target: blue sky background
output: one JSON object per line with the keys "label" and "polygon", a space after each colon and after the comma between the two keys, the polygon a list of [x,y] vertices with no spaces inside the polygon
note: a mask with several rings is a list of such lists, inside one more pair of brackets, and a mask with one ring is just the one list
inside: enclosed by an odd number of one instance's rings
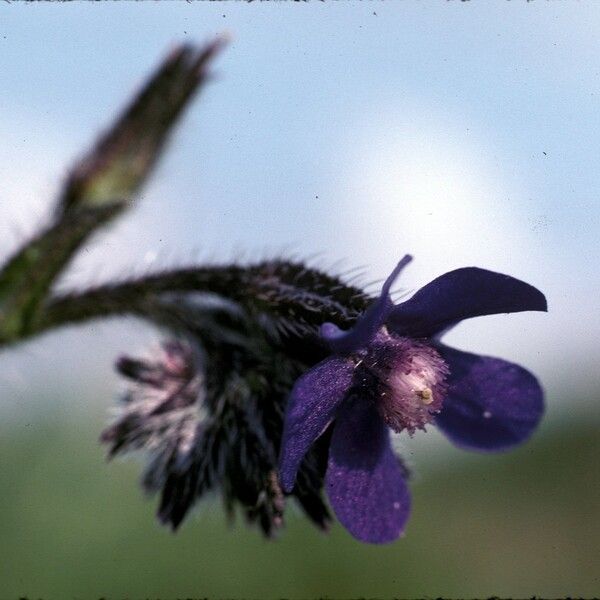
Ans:
{"label": "blue sky background", "polygon": [[[73,265],[63,285],[99,282],[114,274],[201,259],[259,258],[290,251],[327,266],[343,259],[343,268],[364,267],[365,281],[381,281],[406,251],[416,256],[399,285],[409,292],[451,268],[475,265],[511,274],[536,285],[547,294],[551,313],[486,317],[466,322],[446,337],[451,345],[520,362],[539,375],[548,392],[549,424],[569,418],[600,420],[597,393],[600,388],[598,338],[600,199],[600,4],[534,1],[508,2],[214,3],[154,2],[4,4],[0,9],[0,255],[8,254],[22,237],[44,221],[67,169],[126,103],[166,52],[179,42],[208,40],[226,30],[234,40],[215,64],[216,77],[187,114],[155,176],[134,209],[118,226],[96,239]],[[42,410],[104,414],[119,385],[111,367],[116,352],[141,350],[157,334],[140,323],[119,321],[60,332],[0,355],[4,413],[23,421]],[[43,406],[34,398],[47,389],[61,390],[54,406]],[[74,406],[70,399],[84,394],[86,401]]]}

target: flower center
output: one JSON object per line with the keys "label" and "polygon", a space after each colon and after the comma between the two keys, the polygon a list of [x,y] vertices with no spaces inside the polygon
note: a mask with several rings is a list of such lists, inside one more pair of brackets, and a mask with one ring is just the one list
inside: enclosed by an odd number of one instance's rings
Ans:
{"label": "flower center", "polygon": [[375,399],[377,408],[385,422],[394,430],[398,432],[406,430],[412,435],[417,429],[424,429],[426,424],[431,422],[436,414],[441,410],[447,387],[445,380],[448,373],[447,365],[435,349],[423,342],[393,335],[383,328],[369,346],[360,366],[368,371],[371,380],[376,379],[377,393]]}

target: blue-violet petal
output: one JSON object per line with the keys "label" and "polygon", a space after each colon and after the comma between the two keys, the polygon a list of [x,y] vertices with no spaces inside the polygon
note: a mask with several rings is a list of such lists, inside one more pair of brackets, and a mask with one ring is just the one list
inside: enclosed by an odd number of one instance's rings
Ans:
{"label": "blue-violet petal", "polygon": [[388,327],[393,331],[400,334],[414,337],[429,337],[439,333],[451,326],[464,319],[478,316],[534,310],[539,311],[547,311],[547,304],[544,295],[534,287],[510,276],[474,267],[466,267],[449,272],[437,278],[419,290],[408,300],[394,307],[388,319]]}
{"label": "blue-violet petal", "polygon": [[289,398],[285,418],[279,465],[281,483],[284,490],[289,493],[293,488],[298,469],[306,453],[315,440],[322,434],[334,417],[337,410],[352,382],[354,364],[348,359],[341,357],[330,357],[309,370],[296,381]]}
{"label": "blue-violet petal", "polygon": [[403,532],[410,513],[410,496],[405,480],[406,473],[391,447],[388,429],[371,403],[359,398],[344,403],[338,413],[334,427],[330,448],[326,484],[329,499],[337,518],[354,537],[364,542],[377,543],[393,542]]}
{"label": "blue-violet petal", "polygon": [[543,391],[534,375],[518,365],[499,359],[462,352],[439,344],[437,349],[448,365],[450,373],[447,379],[448,391],[441,411],[435,419],[436,424],[449,439],[459,447],[485,451],[495,451],[506,450],[527,440],[538,425],[544,411]]}

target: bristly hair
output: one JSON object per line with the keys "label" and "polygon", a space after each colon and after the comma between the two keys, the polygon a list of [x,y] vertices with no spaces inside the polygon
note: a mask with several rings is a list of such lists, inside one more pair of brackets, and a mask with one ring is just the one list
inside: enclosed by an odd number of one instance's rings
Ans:
{"label": "bristly hair", "polygon": [[[299,263],[271,261],[244,268],[234,266],[165,272],[120,285],[121,292],[112,298],[156,295],[165,311],[161,322],[182,335],[180,340],[165,343],[153,359],[119,359],[117,369],[131,381],[116,422],[105,430],[100,439],[109,446],[109,456],[146,448],[150,457],[142,482],[144,490],[160,494],[158,519],[177,530],[195,503],[209,491],[220,490],[228,514],[233,515],[238,504],[250,523],[256,523],[267,537],[272,537],[283,524],[286,499],[278,482],[277,467],[287,397],[297,377],[327,354],[315,333],[320,322],[329,317],[346,326],[369,304],[369,299],[360,289],[345,285],[341,280]],[[327,529],[331,518],[322,494],[330,432],[326,432],[305,458],[292,495],[311,521],[321,529]],[[212,294],[227,291],[228,303],[208,305],[194,297],[207,286]],[[109,293],[108,289],[90,291],[86,303]]]}

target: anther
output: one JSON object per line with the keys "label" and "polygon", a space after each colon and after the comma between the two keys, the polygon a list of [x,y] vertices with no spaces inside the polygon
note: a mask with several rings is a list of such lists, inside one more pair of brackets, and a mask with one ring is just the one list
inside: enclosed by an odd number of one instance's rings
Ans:
{"label": "anther", "polygon": [[428,405],[432,403],[433,401],[433,395],[432,390],[428,387],[427,387],[417,393],[420,397],[423,404]]}

